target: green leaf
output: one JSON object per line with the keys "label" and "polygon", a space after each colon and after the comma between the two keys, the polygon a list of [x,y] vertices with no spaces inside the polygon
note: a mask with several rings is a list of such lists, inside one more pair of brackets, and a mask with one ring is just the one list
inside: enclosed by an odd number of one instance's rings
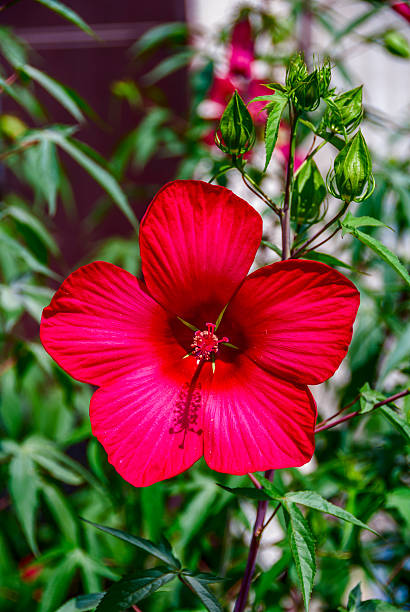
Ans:
{"label": "green leaf", "polygon": [[47,582],[42,594],[41,601],[37,612],[54,612],[55,608],[65,597],[72,581],[77,567],[77,558],[75,552],[77,551],[72,551],[49,573]]}
{"label": "green leaf", "polygon": [[250,498],[248,499],[265,500],[270,500],[273,498],[266,490],[249,487],[245,487],[231,488],[227,486],[218,483],[218,486],[231,493],[236,496]]}
{"label": "green leaf", "polygon": [[93,31],[90,27],[75,11],[68,7],[64,4],[56,0],[35,0],[61,16],[68,21],[72,23],[89,35],[93,37],[97,37]]}
{"label": "green leaf", "polygon": [[384,33],[383,40],[385,48],[393,55],[407,59],[410,58],[410,46],[408,41],[406,37],[400,32],[396,30],[389,30]]}
{"label": "green leaf", "polygon": [[276,91],[273,97],[272,101],[265,107],[268,114],[266,124],[264,137],[265,141],[266,158],[265,162],[264,171],[266,171],[272,156],[277,140],[281,116],[285,108],[288,101],[288,97]]}
{"label": "green leaf", "polygon": [[10,465],[10,492],[15,508],[16,513],[28,542],[34,554],[38,555],[38,549],[35,538],[34,527],[38,501],[39,479],[32,460],[25,452],[20,452],[12,458]]}
{"label": "green leaf", "polygon": [[390,351],[383,365],[380,375],[380,380],[383,380],[388,373],[394,369],[399,367],[401,364],[410,358],[410,323],[408,323],[399,333],[395,344]]}
{"label": "green leaf", "polygon": [[349,212],[346,215],[340,222],[342,229],[342,235],[345,235],[347,233],[352,233],[352,231],[360,227],[365,226],[386,227],[384,228],[392,229],[381,221],[375,218],[368,216],[354,217],[349,210]]}
{"label": "green leaf", "polygon": [[188,65],[195,53],[193,49],[184,49],[184,50],[174,54],[164,59],[154,68],[144,76],[144,80],[147,85],[152,85],[167,76]]}
{"label": "green leaf", "polygon": [[209,612],[222,612],[222,608],[213,594],[206,586],[207,582],[199,577],[199,575],[191,576],[183,573],[180,577],[181,581],[185,583],[198,597],[204,605]]}
{"label": "green leaf", "polygon": [[285,496],[285,500],[294,503],[300,504],[305,506],[331,515],[341,519],[357,526],[368,530],[377,535],[377,532],[372,529],[349,512],[338,506],[326,500],[317,493],[313,491],[306,490],[304,491],[289,492]]}
{"label": "green leaf", "polygon": [[38,452],[33,454],[32,457],[36,463],[46,470],[56,479],[75,486],[80,484],[83,482],[83,478],[78,474],[62,465],[52,457],[47,455],[46,448],[44,453]]}
{"label": "green leaf", "polygon": [[361,602],[361,590],[360,583],[358,583],[350,592],[348,597],[348,601],[347,608],[348,612],[357,612],[357,607]]}
{"label": "green leaf", "polygon": [[288,534],[290,545],[302,591],[303,598],[306,611],[309,609],[309,603],[316,571],[315,550],[314,538],[308,523],[300,510],[295,504],[286,502],[285,507],[289,515],[288,530]]}
{"label": "green leaf", "polygon": [[89,173],[102,187],[107,192],[122,211],[135,229],[138,227],[138,222],[133,211],[130,206],[124,193],[115,178],[106,170],[81,150],[81,143],[78,143],[75,139],[69,138],[72,128],[68,126],[52,126],[54,127],[42,130],[33,131],[19,142],[22,144],[38,140],[40,141],[47,140],[55,143],[67,153]]}
{"label": "green leaf", "polygon": [[56,612],[73,612],[94,610],[97,605],[101,601],[105,594],[104,592],[100,593],[94,593],[86,595],[82,595],[71,599],[62,606],[57,609]]}
{"label": "green leaf", "polygon": [[83,518],[80,519],[100,530],[120,539],[154,556],[164,562],[169,566],[176,570],[180,569],[181,565],[171,552],[164,547],[164,545],[157,546],[149,540],[132,535],[120,530],[98,524]]}
{"label": "green leaf", "polygon": [[386,417],[398,430],[406,439],[409,443],[410,439],[410,426],[402,415],[386,405],[384,405],[379,408]]}
{"label": "green leaf", "polygon": [[125,578],[115,583],[110,587],[97,608],[96,612],[109,612],[125,610],[136,604],[147,597],[172,580],[176,578],[176,574],[167,572],[167,568],[156,568],[141,572],[140,574],[132,578]]}
{"label": "green leaf", "polygon": [[354,268],[344,262],[333,256],[328,254],[315,251],[310,251],[304,254],[301,259],[313,260],[314,261],[319,261],[329,265],[333,267],[340,267],[352,270],[354,270]]}
{"label": "green leaf", "polygon": [[133,52],[139,54],[151,51],[159,46],[163,46],[167,41],[176,44],[184,44],[188,37],[188,27],[186,23],[182,22],[173,22],[171,23],[165,23],[150,29],[141,36],[135,44],[132,49]]}
{"label": "green leaf", "polygon": [[295,175],[295,180],[291,208],[291,215],[292,219],[300,223],[313,222],[318,220],[320,216],[320,207],[327,193],[325,184],[318,168],[313,158],[308,158],[299,168]]}
{"label": "green leaf", "polygon": [[386,399],[385,395],[379,392],[372,389],[367,381],[360,389],[360,408],[359,412],[363,414],[373,410],[375,404]]}
{"label": "green leaf", "polygon": [[28,268],[34,272],[37,272],[61,282],[60,277],[49,268],[38,261],[32,253],[26,248],[0,228],[0,243],[4,244],[6,248],[10,249],[14,256],[19,258],[26,264]]}
{"label": "green leaf", "polygon": [[397,510],[407,524],[408,528],[410,528],[410,489],[405,487],[401,487],[394,489],[387,494],[386,499],[385,508],[393,508]]}
{"label": "green leaf", "polygon": [[50,215],[53,216],[56,211],[57,194],[60,183],[60,172],[55,144],[47,140],[43,140],[39,146],[39,162],[42,179],[41,184],[41,188],[47,201]]}
{"label": "green leaf", "polygon": [[358,606],[357,611],[358,612],[403,612],[403,608],[397,607],[385,601],[379,600],[368,600],[363,602]]}
{"label": "green leaf", "polygon": [[410,286],[410,276],[406,269],[397,256],[384,245],[373,237],[357,229],[350,232],[359,240],[374,251],[379,257],[393,268],[403,279]]}
{"label": "green leaf", "polygon": [[5,217],[8,216],[14,219],[20,223],[30,228],[47,248],[53,255],[57,255],[60,252],[57,244],[42,222],[27,209],[16,205],[9,205],[0,211],[0,220]]}
{"label": "green leaf", "polygon": [[282,254],[282,252],[280,248],[276,245],[266,240],[262,239],[261,241],[261,245],[265,246],[270,249],[274,251],[277,255],[281,256]]}
{"label": "green leaf", "polygon": [[2,53],[6,59],[13,67],[18,68],[27,62],[27,47],[22,39],[18,38],[12,31],[10,28],[3,26],[0,29],[0,48]]}
{"label": "green leaf", "polygon": [[84,117],[79,107],[76,102],[65,87],[56,80],[34,67],[26,64],[19,69],[40,85],[66,109],[78,122],[84,121]]}
{"label": "green leaf", "polygon": [[74,545],[78,545],[78,530],[77,523],[69,507],[65,498],[57,488],[43,482],[41,488],[47,504],[59,527],[59,528],[65,539]]}

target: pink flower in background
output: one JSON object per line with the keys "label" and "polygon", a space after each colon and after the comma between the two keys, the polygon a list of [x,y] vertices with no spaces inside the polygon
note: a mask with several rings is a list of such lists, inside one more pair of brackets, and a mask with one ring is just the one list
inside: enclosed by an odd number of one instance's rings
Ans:
{"label": "pink flower in background", "polygon": [[[263,86],[264,81],[255,78],[253,65],[255,60],[254,53],[254,46],[252,37],[250,20],[246,19],[237,23],[233,29],[230,47],[230,55],[228,71],[225,75],[215,77],[208,96],[208,101],[214,103],[206,115],[209,120],[219,120],[235,90],[236,89],[246,104],[255,97],[269,93],[268,89]],[[248,107],[255,123],[264,123],[267,113],[261,112],[266,102],[255,102]],[[213,133],[206,136],[206,140],[209,144],[213,144]]]}
{"label": "pink flower in background", "polygon": [[408,2],[399,2],[391,4],[391,7],[394,11],[404,18],[406,21],[410,22],[410,6]]}
{"label": "pink flower in background", "polygon": [[[106,449],[110,463],[128,481],[136,486],[146,486],[186,470],[203,455],[212,470],[234,474],[302,465],[311,459],[314,449],[315,403],[307,385],[323,382],[335,372],[347,352],[360,297],[352,282],[328,266],[314,261],[289,260],[268,265],[247,276],[262,237],[262,218],[250,205],[226,189],[198,181],[175,181],[165,186],[154,198],[141,224],[140,237],[141,260],[145,283],[111,263],[97,262],[79,268],[64,281],[43,313],[40,334],[45,349],[73,378],[98,386],[89,406],[92,431]],[[223,309],[220,327],[215,326]]]}
{"label": "pink flower in background", "polygon": [[[290,149],[289,137],[290,133],[290,129],[287,123],[281,120],[279,130],[278,139],[276,144],[275,151],[279,151],[281,163],[286,171],[287,167]],[[294,171],[295,173],[304,161],[305,156],[299,147],[295,152],[294,163]]]}

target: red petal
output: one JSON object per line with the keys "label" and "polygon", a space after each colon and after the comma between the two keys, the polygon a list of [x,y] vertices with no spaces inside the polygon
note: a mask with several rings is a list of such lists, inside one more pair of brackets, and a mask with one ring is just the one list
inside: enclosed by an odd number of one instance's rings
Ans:
{"label": "red petal", "polygon": [[243,200],[225,188],[198,181],[175,181],[165,186],[153,200],[142,222],[140,236],[141,256],[144,275],[150,294],[166,308],[199,327],[206,322],[215,320],[249,270],[260,242],[262,229],[262,220],[259,214]]}
{"label": "red petal", "polygon": [[247,79],[251,79],[251,67],[254,60],[254,45],[252,36],[251,25],[249,19],[245,19],[238,22],[233,29],[231,43],[229,66],[229,72],[232,74],[237,74],[241,75]]}
{"label": "red petal", "polygon": [[217,359],[215,372],[207,400],[204,425],[204,455],[209,466],[217,471],[233,474],[242,474],[274,468],[296,467],[304,464],[310,460],[314,451],[314,431],[316,416],[316,408],[314,400],[307,387],[294,385],[283,380],[264,370],[245,357],[238,355],[234,363],[227,363]]}
{"label": "red petal", "polygon": [[[227,324],[240,326],[244,335],[242,344],[246,349],[246,354],[257,363],[279,376],[300,384],[317,384],[329,378],[339,366],[346,354],[352,335],[352,326],[359,306],[360,296],[354,285],[344,276],[327,265],[313,261],[289,260],[261,268],[247,278],[225,313]],[[235,345],[235,336],[224,331]]]}
{"label": "red petal", "polygon": [[93,434],[97,437],[107,451],[109,461],[123,478],[135,486],[147,486],[153,483],[173,476],[187,469],[203,455],[201,387],[195,387],[196,377],[192,378],[192,360],[187,359],[181,365],[178,376],[174,371],[170,374],[155,365],[137,370],[132,374],[98,390],[93,396],[90,407],[90,416]]}
{"label": "red petal", "polygon": [[186,352],[175,339],[167,312],[144,291],[144,285],[129,273],[114,265],[104,262],[95,262],[78,269],[65,280],[54,296],[49,306],[44,309],[40,330],[41,340],[46,350],[60,366],[76,379],[98,385],[104,384],[157,360],[167,359],[169,354],[179,360]]}

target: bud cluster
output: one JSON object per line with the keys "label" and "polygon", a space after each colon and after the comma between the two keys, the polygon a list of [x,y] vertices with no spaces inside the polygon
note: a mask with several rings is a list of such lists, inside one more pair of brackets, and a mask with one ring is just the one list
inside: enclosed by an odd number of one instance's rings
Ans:
{"label": "bud cluster", "polygon": [[328,60],[325,61],[322,66],[315,68],[310,74],[301,54],[297,54],[290,62],[287,71],[286,80],[286,84],[291,93],[291,97],[296,108],[299,112],[310,111],[317,109],[320,103],[321,98],[324,98],[328,93],[331,77],[331,68]]}

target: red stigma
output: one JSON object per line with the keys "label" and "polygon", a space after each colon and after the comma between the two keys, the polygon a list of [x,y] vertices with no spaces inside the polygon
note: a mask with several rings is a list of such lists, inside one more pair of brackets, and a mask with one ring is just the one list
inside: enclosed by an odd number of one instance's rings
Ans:
{"label": "red stigma", "polygon": [[211,323],[206,323],[207,330],[195,332],[191,346],[192,350],[192,355],[197,358],[197,364],[200,360],[209,361],[218,351],[219,347],[219,343],[230,341],[226,336],[220,339],[216,336],[215,331],[216,325]]}

